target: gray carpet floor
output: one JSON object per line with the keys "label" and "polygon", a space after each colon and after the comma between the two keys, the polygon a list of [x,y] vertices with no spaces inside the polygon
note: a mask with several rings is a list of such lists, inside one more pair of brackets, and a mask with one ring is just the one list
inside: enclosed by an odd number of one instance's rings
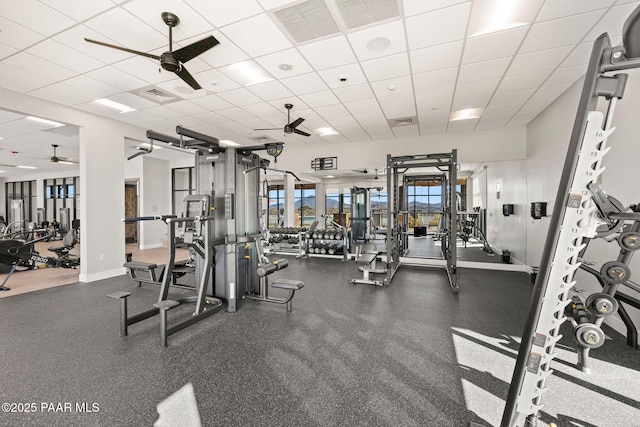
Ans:
{"label": "gray carpet floor", "polygon": [[[444,270],[401,267],[389,288],[348,284],[348,278],[360,275],[354,262],[316,258],[300,260],[290,259],[290,267],[271,276],[304,280],[306,286],[296,294],[291,314],[281,305],[244,300],[236,313],[220,312],[170,337],[167,349],[160,346],[157,317],[130,327],[129,337],[119,337],[118,302],[105,296],[120,289],[135,292],[130,298],[130,315],[149,307],[157,297],[158,288],[148,284],[139,289],[124,276],[87,284],[73,284],[0,300],[0,402],[36,404],[35,411],[28,413],[0,412],[0,426],[151,426],[158,418],[157,406],[186,385],[192,385],[202,426],[467,426],[471,421],[486,427],[499,424],[532,289],[528,274],[479,270],[461,270],[459,294],[451,294]],[[569,330],[559,345],[556,373],[549,381],[542,420],[562,426],[633,426],[640,420],[640,353],[627,345],[622,335],[606,330],[611,339],[600,349],[592,351],[594,374],[584,375],[575,368],[576,356]],[[168,321],[189,317],[188,305],[171,310]],[[64,413],[67,402],[72,410]]]}

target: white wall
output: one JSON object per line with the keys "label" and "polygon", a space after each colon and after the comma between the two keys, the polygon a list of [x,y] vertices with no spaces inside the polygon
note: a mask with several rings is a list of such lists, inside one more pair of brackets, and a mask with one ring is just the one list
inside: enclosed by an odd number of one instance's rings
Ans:
{"label": "white wall", "polygon": [[[140,183],[140,203],[141,209],[140,216],[149,216],[171,214],[171,170],[168,161],[142,156],[138,157],[142,157],[143,169],[143,174]],[[139,249],[145,249],[161,247],[165,244],[167,230],[165,222],[159,221],[146,221],[141,223]]]}
{"label": "white wall", "polygon": [[[548,214],[552,212],[572,127],[582,86],[581,80],[568,90],[532,122],[528,127],[528,157],[527,161],[528,181],[528,201],[549,201]],[[617,130],[609,137],[607,145],[612,149],[603,159],[603,165],[607,168],[603,174],[601,184],[604,191],[619,200],[626,206],[640,202],[640,193],[638,192],[637,161],[640,157],[640,145],[637,138],[640,133],[640,123],[637,117],[637,106],[640,101],[640,70],[630,70],[625,96],[618,104],[613,122]],[[549,224],[548,218],[538,222],[529,222],[527,229],[527,258],[529,266],[539,264]],[[607,243],[601,239],[596,239],[589,244],[585,259],[601,265],[616,258],[620,249],[616,242]],[[595,279],[579,270],[576,276],[577,288],[586,290],[587,294],[601,290]],[[636,255],[631,264],[631,279],[640,283],[640,258]],[[624,327],[619,319],[615,318],[609,324],[623,333]],[[631,308],[630,314],[640,325],[640,312]],[[626,288],[622,288],[625,293],[640,297]]]}

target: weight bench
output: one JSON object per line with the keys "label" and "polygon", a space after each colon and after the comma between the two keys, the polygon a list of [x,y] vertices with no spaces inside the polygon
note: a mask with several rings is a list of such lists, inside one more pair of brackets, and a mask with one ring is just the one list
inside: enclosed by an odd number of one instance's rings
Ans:
{"label": "weight bench", "polygon": [[288,267],[288,261],[284,259],[274,261],[258,265],[257,273],[259,277],[259,295],[248,294],[243,297],[260,301],[287,305],[287,312],[292,312],[292,300],[296,291],[304,287],[303,281],[288,279],[275,279],[270,286],[277,288],[289,290],[289,293],[286,298],[276,298],[268,296],[268,281],[267,276],[275,272]]}
{"label": "weight bench", "polygon": [[370,273],[380,274],[385,272],[384,270],[376,269],[376,262],[379,254],[374,243],[367,243],[361,246],[362,254],[356,258],[356,263],[361,271],[363,272],[363,277],[360,279],[349,279],[349,283],[354,284],[366,284],[378,286],[383,286],[385,282],[378,280],[372,280],[370,277]]}
{"label": "weight bench", "polygon": [[[127,269],[128,275],[130,278],[138,283],[138,287],[140,287],[142,283],[151,283],[158,284],[156,276],[156,272],[157,264],[137,261],[132,261],[132,253],[126,253],[126,258],[127,262],[122,265]],[[139,277],[138,274],[144,272],[148,273],[148,277]]]}

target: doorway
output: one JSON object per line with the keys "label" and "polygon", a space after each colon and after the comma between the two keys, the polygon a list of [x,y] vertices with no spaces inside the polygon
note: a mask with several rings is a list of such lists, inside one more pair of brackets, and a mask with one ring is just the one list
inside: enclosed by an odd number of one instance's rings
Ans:
{"label": "doorway", "polygon": [[[125,185],[125,218],[134,217],[138,216],[138,182],[127,182]],[[127,222],[125,225],[125,240],[126,244],[134,243],[138,243],[138,233],[137,222]]]}

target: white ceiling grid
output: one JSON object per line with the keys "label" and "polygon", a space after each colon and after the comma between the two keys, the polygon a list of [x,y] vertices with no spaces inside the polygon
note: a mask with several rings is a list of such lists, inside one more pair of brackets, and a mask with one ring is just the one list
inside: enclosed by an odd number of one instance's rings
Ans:
{"label": "white ceiling grid", "polygon": [[[640,2],[625,0],[515,0],[514,14],[522,25],[491,33],[485,29],[493,0],[235,0],[224,5],[206,0],[24,0],[5,3],[0,14],[0,87],[154,130],[170,131],[180,124],[246,145],[254,145],[257,137],[266,136],[297,146],[349,143],[525,125],[584,74],[593,39],[606,30],[618,44],[624,19]],[[173,45],[176,49],[213,34],[221,43],[185,65],[204,89],[195,91],[151,59],[84,42],[84,37],[156,54],[168,50],[168,29],[159,15],[166,10],[178,15],[181,23],[173,29]],[[11,123],[24,119],[12,117],[0,124],[0,164],[11,160],[5,153],[25,148],[18,135],[11,135]],[[253,131],[254,128],[282,127],[286,121],[285,103],[293,103],[292,118],[305,117],[301,128],[313,136],[283,135],[282,131]],[[259,84],[243,85],[233,64],[248,60],[264,69],[267,79]],[[165,107],[137,95],[135,91],[153,85],[182,99]],[[485,108],[482,118],[449,123],[449,112],[463,108]],[[98,98],[107,98],[138,109],[124,115],[92,103]],[[391,128],[387,120],[417,115],[417,124]],[[314,129],[331,126],[340,134],[320,136]],[[50,145],[51,134],[41,142],[40,153]],[[313,18],[321,28],[306,25]],[[292,35],[285,29],[295,27],[298,33]],[[77,157],[77,141],[70,156]],[[314,16],[304,15],[313,9]]]}

